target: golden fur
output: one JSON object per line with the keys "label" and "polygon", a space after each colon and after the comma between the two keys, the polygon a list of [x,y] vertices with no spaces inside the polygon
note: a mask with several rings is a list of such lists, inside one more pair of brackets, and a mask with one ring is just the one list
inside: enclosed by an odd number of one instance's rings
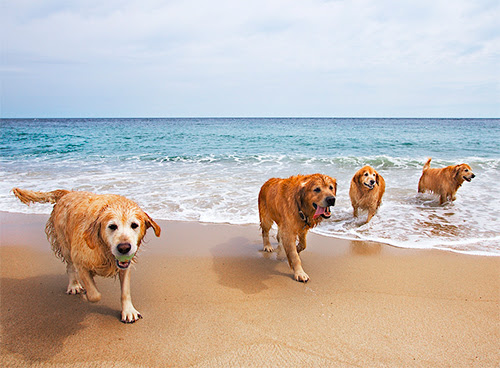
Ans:
{"label": "golden fur", "polygon": [[383,195],[385,191],[385,181],[381,175],[376,170],[369,166],[365,166],[356,172],[351,180],[349,193],[353,209],[354,218],[358,216],[358,209],[368,210],[368,216],[366,222],[368,223],[375,214],[381,203]]}
{"label": "golden fur", "polygon": [[441,205],[449,200],[453,202],[456,198],[456,191],[460,188],[464,181],[470,182],[475,176],[470,166],[464,163],[463,164],[448,166],[444,168],[430,168],[431,157],[430,157],[424,165],[422,175],[420,178],[418,186],[418,192],[422,193],[429,191],[439,195]]}
{"label": "golden fur", "polygon": [[307,282],[310,278],[304,271],[301,264],[299,253],[306,248],[306,238],[307,232],[321,222],[323,218],[329,218],[331,214],[329,207],[334,205],[337,187],[336,180],[328,176],[320,174],[293,176],[287,179],[275,178],[269,179],[261,188],[258,199],[259,214],[264,246],[263,250],[269,252],[274,250],[269,241],[269,231],[275,222],[278,227],[278,240],[282,245],[286,253],[289,264],[293,271],[295,281]]}
{"label": "golden fur", "polygon": [[102,297],[97,289],[93,279],[95,275],[106,277],[119,275],[121,287],[121,299],[122,305],[121,318],[123,322],[132,323],[143,316],[132,305],[130,291],[130,263],[135,260],[136,253],[148,228],[153,227],[156,236],[160,236],[161,229],[136,203],[122,196],[116,195],[99,195],[87,192],[60,190],[49,192],[37,192],[15,188],[12,193],[27,205],[33,202],[49,202],[55,204],[45,229],[49,241],[55,254],[66,263],[69,280],[67,294],[84,294],[88,301],[97,303]]}

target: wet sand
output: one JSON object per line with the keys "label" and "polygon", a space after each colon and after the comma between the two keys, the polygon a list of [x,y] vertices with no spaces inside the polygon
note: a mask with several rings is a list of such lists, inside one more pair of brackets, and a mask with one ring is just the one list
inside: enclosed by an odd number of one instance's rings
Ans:
{"label": "wet sand", "polygon": [[91,305],[79,296],[65,294],[67,280],[64,264],[52,254],[44,233],[47,216],[0,213],[0,277],[1,367],[351,367],[498,367],[500,363],[500,257],[471,256],[442,251],[399,249],[381,244],[347,241],[308,234],[308,248],[301,255],[305,270],[312,279],[306,284],[295,282],[283,254],[263,254],[258,226],[213,225],[159,221],[163,235],[158,239],[150,232],[139,254],[140,259],[132,273],[132,294],[134,305],[145,318],[129,325],[120,322],[120,289],[118,280],[97,278],[97,284],[103,296],[100,302]]}

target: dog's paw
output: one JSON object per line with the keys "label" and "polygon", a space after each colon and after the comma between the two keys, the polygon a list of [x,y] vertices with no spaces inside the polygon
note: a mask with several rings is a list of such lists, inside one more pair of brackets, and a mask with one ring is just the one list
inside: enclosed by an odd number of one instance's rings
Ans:
{"label": "dog's paw", "polygon": [[81,294],[85,294],[85,289],[78,283],[74,283],[76,284],[70,284],[67,289],[66,294],[71,295]]}
{"label": "dog's paw", "polygon": [[133,323],[139,319],[143,318],[141,314],[133,307],[130,307],[121,311],[121,321],[124,323]]}
{"label": "dog's paw", "polygon": [[303,271],[299,271],[294,274],[294,278],[296,281],[303,282],[305,283],[309,281],[309,276]]}
{"label": "dog's paw", "polygon": [[269,245],[270,246],[264,246],[263,251],[268,252],[270,253],[274,251],[274,248],[273,247]]}

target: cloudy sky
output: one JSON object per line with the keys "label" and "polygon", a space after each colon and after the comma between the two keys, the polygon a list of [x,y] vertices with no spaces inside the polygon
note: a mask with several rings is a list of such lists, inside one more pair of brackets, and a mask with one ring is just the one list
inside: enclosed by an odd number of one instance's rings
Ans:
{"label": "cloudy sky", "polygon": [[331,1],[309,0],[51,0],[4,0],[0,14],[1,60],[1,117],[220,117],[224,116],[355,117],[500,117],[500,6],[498,0],[345,0]]}

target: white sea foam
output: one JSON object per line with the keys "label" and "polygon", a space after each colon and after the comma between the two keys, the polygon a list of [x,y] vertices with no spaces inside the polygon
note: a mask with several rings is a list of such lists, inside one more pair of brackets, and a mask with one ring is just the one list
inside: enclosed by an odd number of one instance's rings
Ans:
{"label": "white sea foam", "polygon": [[[183,119],[72,119],[22,120],[2,119],[0,161],[0,210],[18,212],[49,213],[52,206],[38,204],[28,207],[22,204],[9,192],[14,187],[46,191],[60,188],[122,194],[136,201],[152,216],[159,219],[241,224],[258,223],[257,196],[261,185],[269,178],[322,172],[338,179],[338,195],[332,218],[314,230],[325,235],[377,241],[403,247],[443,248],[458,251],[498,255],[500,251],[499,235],[500,221],[500,188],[497,184],[500,168],[498,149],[500,128],[499,119]],[[441,167],[462,162],[469,162],[477,176],[471,183],[464,183],[454,203],[439,206],[433,196],[417,195],[417,185],[426,156],[433,156],[433,167]],[[350,179],[356,170],[367,164],[377,169],[385,178],[387,187],[382,206],[369,224],[363,224],[366,213],[358,219],[353,218],[348,192]]]}
{"label": "white sea foam", "polygon": [[[435,248],[482,255],[500,255],[500,192],[495,184],[500,170],[498,160],[487,160],[476,158],[464,158],[472,165],[477,176],[471,183],[465,183],[459,191],[455,202],[440,206],[433,195],[417,195],[416,190],[423,160],[385,157],[291,158],[281,155],[275,157],[268,155],[245,157],[235,155],[222,157],[208,156],[146,160],[142,157],[133,157],[125,162],[116,163],[97,159],[88,161],[70,160],[51,162],[33,161],[28,168],[17,170],[7,162],[2,163],[0,190],[0,210],[27,213],[49,213],[52,206],[38,204],[28,207],[20,203],[9,191],[14,187],[45,191],[63,188],[124,195],[136,201],[152,216],[159,219],[217,223],[258,224],[257,196],[261,185],[270,177],[286,177],[299,173],[323,172],[337,178],[338,184],[337,204],[333,209],[333,216],[314,231],[325,236],[376,241],[407,248]],[[356,168],[368,163],[377,168],[386,180],[387,188],[381,208],[369,224],[364,224],[365,214],[354,220],[348,194],[349,182]],[[449,162],[436,160],[436,167]]]}

